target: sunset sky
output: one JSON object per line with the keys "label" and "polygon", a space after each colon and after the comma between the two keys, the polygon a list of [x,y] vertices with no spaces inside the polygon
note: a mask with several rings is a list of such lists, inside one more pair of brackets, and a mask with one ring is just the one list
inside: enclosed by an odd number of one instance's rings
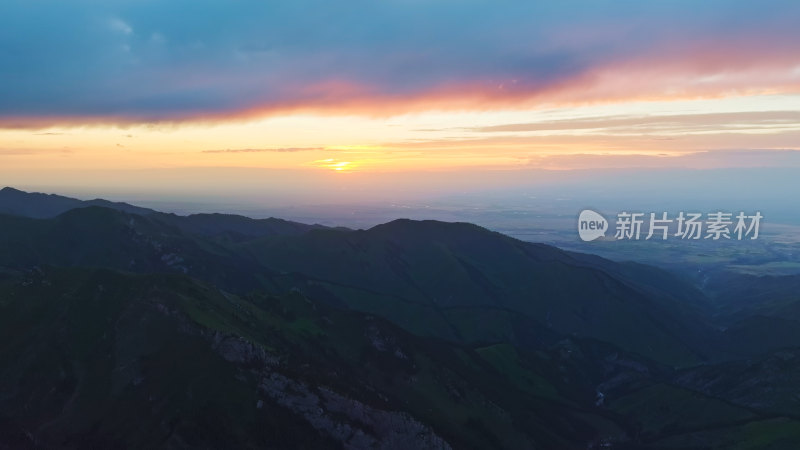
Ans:
{"label": "sunset sky", "polygon": [[[4,1],[0,5],[0,180],[27,188],[70,187],[89,191],[146,190],[155,176],[159,188],[179,192],[205,180],[230,191],[247,188],[232,169],[264,169],[288,192],[334,176],[380,184],[382,172],[414,174],[467,171],[702,169],[800,166],[800,3],[795,1],[498,1],[402,0],[317,2],[100,0],[50,1]],[[156,177],[160,173],[195,172],[194,178]]]}

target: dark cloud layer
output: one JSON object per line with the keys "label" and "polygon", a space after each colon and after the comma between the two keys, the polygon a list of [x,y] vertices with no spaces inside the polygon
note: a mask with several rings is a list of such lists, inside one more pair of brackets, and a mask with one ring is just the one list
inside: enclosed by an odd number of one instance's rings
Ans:
{"label": "dark cloud layer", "polygon": [[101,1],[97,0],[4,0],[0,6],[0,120],[5,126],[43,125],[70,117],[74,120],[148,121],[221,116],[247,111],[302,107],[353,108],[364,102],[399,102],[417,99],[457,100],[461,92],[469,91],[486,98],[512,99],[563,88],[571,83],[588,83],[599,70],[633,64],[676,66],[700,74],[728,73],[759,64],[796,65],[800,34],[794,20],[800,16],[800,3],[792,1],[672,1],[668,2],[596,1],[535,2],[518,0],[506,1],[405,0],[324,2],[316,1],[267,2],[252,0]]}

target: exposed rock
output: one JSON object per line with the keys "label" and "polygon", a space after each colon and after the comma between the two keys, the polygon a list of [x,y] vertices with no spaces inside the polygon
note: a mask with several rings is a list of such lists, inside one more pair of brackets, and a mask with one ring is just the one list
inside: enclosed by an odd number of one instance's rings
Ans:
{"label": "exposed rock", "polygon": [[212,336],[212,348],[220,354],[227,361],[239,364],[254,366],[261,368],[274,367],[279,364],[279,359],[275,356],[270,354],[262,347],[253,344],[247,340],[239,336],[231,335],[225,335],[219,332],[215,332]]}
{"label": "exposed rock", "polygon": [[265,375],[258,388],[279,404],[302,416],[316,429],[336,439],[347,449],[383,449],[387,450],[424,449],[451,449],[450,445],[429,428],[406,413],[381,410],[354,399],[344,396],[324,387],[320,387],[314,390],[304,383],[294,380],[275,372]]}

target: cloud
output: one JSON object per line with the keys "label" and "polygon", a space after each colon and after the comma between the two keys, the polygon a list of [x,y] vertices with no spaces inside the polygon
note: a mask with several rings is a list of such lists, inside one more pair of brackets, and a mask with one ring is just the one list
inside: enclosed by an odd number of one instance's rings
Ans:
{"label": "cloud", "polygon": [[322,147],[291,147],[289,148],[249,148],[233,149],[211,150],[205,150],[201,153],[257,153],[264,152],[287,153],[310,151],[320,151],[326,149]]}
{"label": "cloud", "polygon": [[26,148],[0,148],[0,157],[5,156],[31,156],[52,154],[67,155],[74,153],[74,151],[68,148],[56,149],[48,149]]}
{"label": "cloud", "polygon": [[129,24],[122,20],[118,18],[113,18],[108,21],[109,27],[114,31],[125,35],[129,35],[133,33],[133,28]]}
{"label": "cloud", "polygon": [[756,111],[751,112],[709,113],[701,114],[693,113],[677,115],[654,115],[598,117],[579,119],[567,119],[513,124],[497,125],[473,128],[468,130],[486,133],[567,132],[594,130],[608,134],[675,134],[684,135],[691,132],[723,132],[790,129],[795,130],[800,129],[800,111]]}
{"label": "cloud", "polygon": [[584,154],[578,153],[558,155],[544,155],[531,158],[528,163],[529,166],[541,169],[566,170],[635,169],[686,169],[699,170],[704,169],[759,168],[779,168],[800,167],[800,150],[786,149],[738,149],[734,150],[721,150],[690,152],[674,155],[637,153],[631,154]]}
{"label": "cloud", "polygon": [[10,0],[0,6],[0,52],[4,67],[0,87],[0,127],[42,127],[55,124],[98,122],[120,123],[241,118],[292,111],[313,111],[336,114],[394,115],[410,111],[437,109],[483,109],[620,100],[800,91],[799,31],[794,19],[800,15],[800,2],[771,0],[760,2],[737,1],[605,2],[454,1],[421,2],[404,0],[335,2],[301,0],[290,2],[173,0],[169,2]]}

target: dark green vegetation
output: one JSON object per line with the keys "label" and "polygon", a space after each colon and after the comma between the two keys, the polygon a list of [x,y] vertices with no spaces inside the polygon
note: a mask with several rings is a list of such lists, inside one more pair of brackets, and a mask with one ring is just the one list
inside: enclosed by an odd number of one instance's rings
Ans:
{"label": "dark green vegetation", "polygon": [[620,263],[512,239],[469,224],[399,220],[364,231],[309,226],[274,219],[258,220],[222,215],[176,216],[109,202],[88,205],[75,200],[2,190],[0,208],[17,215],[0,215],[0,449],[35,448],[654,448],[796,448],[800,442],[800,342],[797,281],[730,274],[702,291],[682,278],[651,266]]}

